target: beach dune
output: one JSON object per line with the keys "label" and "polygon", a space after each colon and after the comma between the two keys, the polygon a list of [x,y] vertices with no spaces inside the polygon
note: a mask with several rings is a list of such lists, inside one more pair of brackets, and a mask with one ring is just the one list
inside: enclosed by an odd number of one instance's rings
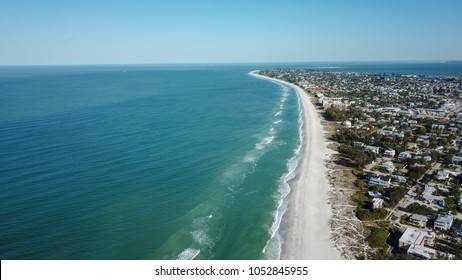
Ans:
{"label": "beach dune", "polygon": [[294,88],[299,96],[304,116],[304,139],[303,154],[299,168],[299,175],[290,183],[291,189],[289,196],[289,207],[283,218],[289,226],[288,232],[284,236],[284,243],[282,249],[281,259],[310,260],[329,260],[342,259],[340,252],[335,249],[330,239],[330,230],[329,221],[331,217],[331,209],[328,196],[330,186],[327,176],[327,169],[325,165],[326,156],[328,152],[322,126],[317,112],[308,95],[299,87],[293,84],[259,75],[259,70],[250,72],[252,76],[277,82]]}

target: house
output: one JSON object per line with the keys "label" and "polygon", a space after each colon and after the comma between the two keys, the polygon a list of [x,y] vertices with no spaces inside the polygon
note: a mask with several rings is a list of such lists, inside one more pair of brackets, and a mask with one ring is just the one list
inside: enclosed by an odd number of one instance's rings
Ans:
{"label": "house", "polygon": [[373,146],[369,146],[367,145],[363,147],[364,150],[373,152],[374,153],[378,154],[380,149],[379,147]]}
{"label": "house", "polygon": [[432,124],[432,125],[431,129],[434,130],[439,130],[441,131],[445,129],[445,126],[444,125]]}
{"label": "house", "polygon": [[354,141],[353,143],[353,147],[358,148],[362,148],[366,145],[362,142]]}
{"label": "house", "polygon": [[440,196],[438,197],[436,197],[433,201],[435,204],[440,206],[441,207],[445,207],[446,205],[446,203],[444,197]]}
{"label": "house", "polygon": [[429,217],[423,215],[415,214],[414,214],[409,217],[409,221],[414,224],[420,227],[425,227],[429,220]]}
{"label": "house", "polygon": [[384,208],[383,207],[384,200],[381,198],[373,198],[372,201],[372,209]]}
{"label": "house", "polygon": [[423,157],[423,158],[426,162],[430,162],[432,160],[431,156],[427,156],[429,155]]}
{"label": "house", "polygon": [[394,136],[399,137],[397,138],[403,139],[405,135],[403,135],[405,134],[401,132],[399,133],[395,133]]}
{"label": "house", "polygon": [[370,178],[368,183],[370,184],[368,185],[376,185],[381,186],[386,188],[390,187],[391,179],[391,177],[389,176],[377,176],[377,175]]}
{"label": "house", "polygon": [[462,237],[462,222],[461,220],[457,220],[459,221],[456,221],[452,227],[452,230],[460,237]]}
{"label": "house", "polygon": [[459,156],[453,156],[452,158],[452,162],[455,164],[460,164],[462,161],[462,156],[458,155]]}
{"label": "house", "polygon": [[372,117],[367,117],[366,120],[368,122],[376,122],[376,119]]}
{"label": "house", "polygon": [[382,130],[381,130],[380,134],[384,136],[388,136],[393,135],[393,131],[387,130],[388,129],[384,129]]}
{"label": "house", "polygon": [[418,145],[415,143],[407,143],[407,146],[406,144],[407,149],[412,150],[416,150],[418,149]]}
{"label": "house", "polygon": [[406,183],[407,179],[405,177],[401,176],[395,176],[394,179],[397,184],[401,184]]}
{"label": "house", "polygon": [[346,128],[351,128],[352,124],[351,121],[347,120],[345,120],[342,124],[343,127]]}
{"label": "house", "polygon": [[435,176],[435,179],[438,180],[443,181],[449,179],[449,175],[450,173],[446,170],[440,170],[440,172],[439,170]]}
{"label": "house", "polygon": [[400,160],[403,160],[408,159],[412,157],[411,153],[407,151],[403,151],[405,152],[401,152],[398,156],[399,161]]}
{"label": "house", "polygon": [[412,228],[407,228],[406,230],[400,238],[399,241],[399,247],[403,248],[414,244],[416,245],[425,246],[433,246],[435,242],[436,236],[435,232],[418,229]]}
{"label": "house", "polygon": [[442,215],[438,215],[437,219],[435,220],[434,227],[436,229],[443,230],[441,231],[446,231],[450,229],[453,223],[453,217],[451,214],[447,214],[443,216]]}
{"label": "house", "polygon": [[391,161],[388,161],[383,163],[382,164],[381,166],[389,173],[391,173],[395,172],[396,168],[392,162]]}
{"label": "house", "polygon": [[436,259],[437,257],[437,251],[434,249],[418,245],[412,245],[408,248],[407,253],[407,254],[412,255],[418,258],[423,259],[428,259],[426,260],[432,259]]}
{"label": "house", "polygon": [[386,150],[384,151],[384,155],[385,157],[394,158],[395,154],[396,154],[395,150],[389,149],[391,150]]}
{"label": "house", "polygon": [[436,197],[432,195],[436,190],[437,189],[436,185],[430,183],[425,185],[424,190],[421,195],[424,200],[427,201],[434,201],[432,200]]}
{"label": "house", "polygon": [[369,191],[368,193],[369,197],[374,198],[383,198],[383,195],[379,192],[373,191],[375,192]]}

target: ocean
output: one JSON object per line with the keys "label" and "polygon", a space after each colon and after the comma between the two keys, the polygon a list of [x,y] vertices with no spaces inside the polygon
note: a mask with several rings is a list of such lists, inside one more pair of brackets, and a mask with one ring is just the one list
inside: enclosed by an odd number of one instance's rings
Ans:
{"label": "ocean", "polygon": [[462,75],[462,64],[411,64],[298,63],[291,64],[161,65],[29,66],[0,66],[0,258],[6,259],[279,259],[283,228],[281,217],[289,202],[284,198],[290,190],[288,181],[296,175],[302,140],[301,111],[296,93],[289,87],[252,77],[247,73],[255,69],[286,68],[335,69],[339,71],[384,72],[408,74]]}

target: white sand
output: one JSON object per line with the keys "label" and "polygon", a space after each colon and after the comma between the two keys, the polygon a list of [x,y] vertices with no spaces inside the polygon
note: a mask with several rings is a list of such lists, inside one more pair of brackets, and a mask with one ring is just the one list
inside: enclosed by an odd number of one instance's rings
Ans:
{"label": "white sand", "polygon": [[328,203],[329,199],[328,194],[330,186],[327,176],[327,170],[325,162],[328,151],[322,126],[314,105],[311,103],[310,98],[300,87],[283,81],[262,76],[253,71],[251,75],[261,78],[270,80],[287,85],[295,89],[300,98],[302,107],[304,114],[304,132],[305,136],[304,140],[303,155],[299,168],[299,174],[296,179],[290,183],[292,189],[290,194],[289,203],[289,208],[282,218],[288,222],[289,227],[288,231],[284,236],[285,243],[283,245],[281,259],[312,260],[327,260],[342,259],[340,252],[335,249],[330,239],[330,229],[329,222],[331,215],[331,208]]}

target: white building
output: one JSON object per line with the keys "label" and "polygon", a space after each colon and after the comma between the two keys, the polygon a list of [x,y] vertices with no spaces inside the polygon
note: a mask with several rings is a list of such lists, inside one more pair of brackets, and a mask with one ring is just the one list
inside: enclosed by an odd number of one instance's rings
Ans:
{"label": "white building", "polygon": [[351,121],[347,120],[343,122],[342,125],[344,128],[351,128],[352,124]]}
{"label": "white building", "polygon": [[353,143],[353,147],[360,148],[362,148],[366,145],[362,142],[354,141]]}
{"label": "white building", "polygon": [[391,179],[391,177],[389,176],[375,176],[377,177],[372,177],[370,178],[368,183],[371,185],[376,185],[381,186],[386,188],[390,187]]}
{"label": "white building", "polygon": [[442,215],[438,215],[437,219],[435,220],[434,227],[435,229],[439,229],[443,231],[446,231],[450,229],[453,223],[453,217],[451,214],[447,214],[443,216]]}
{"label": "white building", "polygon": [[425,227],[429,219],[427,216],[416,214],[414,214],[409,217],[410,222],[411,222],[420,227]]}
{"label": "white building", "polygon": [[391,149],[389,150],[385,150],[384,152],[384,156],[387,157],[394,158],[395,154],[396,154],[395,150]]}
{"label": "white building", "polygon": [[417,257],[423,259],[436,259],[437,257],[437,251],[431,248],[426,247],[418,245],[412,245],[408,248],[407,253],[409,254]]}
{"label": "white building", "polygon": [[403,160],[408,159],[412,157],[411,153],[407,151],[403,152],[402,152],[398,155],[398,159]]}
{"label": "white building", "polygon": [[383,207],[384,200],[381,198],[373,198],[372,201],[372,209],[384,208]]}
{"label": "white building", "polygon": [[412,228],[407,228],[399,240],[399,247],[404,248],[405,248],[412,245],[427,246],[433,246],[436,238],[435,232],[423,230]]}
{"label": "white building", "polygon": [[434,232],[421,230],[413,228],[407,228],[399,240],[399,247],[404,250],[409,254],[411,254],[420,258],[429,259],[436,259],[436,251],[432,249],[424,246],[432,246],[435,242],[436,236]]}
{"label": "white building", "polygon": [[375,192],[369,191],[368,193],[369,197],[374,198],[383,198],[383,195],[379,192],[373,191]]}
{"label": "white building", "polygon": [[391,161],[387,161],[383,163],[382,162],[382,167],[389,173],[391,173],[395,172],[396,168],[392,162]]}
{"label": "white building", "polygon": [[378,154],[380,149],[379,147],[375,146],[366,146],[368,145],[364,146],[364,150],[373,152],[374,153]]}
{"label": "white building", "polygon": [[450,173],[446,170],[441,170],[440,172],[439,170],[435,176],[435,179],[438,180],[443,181],[449,179],[449,175]]}

